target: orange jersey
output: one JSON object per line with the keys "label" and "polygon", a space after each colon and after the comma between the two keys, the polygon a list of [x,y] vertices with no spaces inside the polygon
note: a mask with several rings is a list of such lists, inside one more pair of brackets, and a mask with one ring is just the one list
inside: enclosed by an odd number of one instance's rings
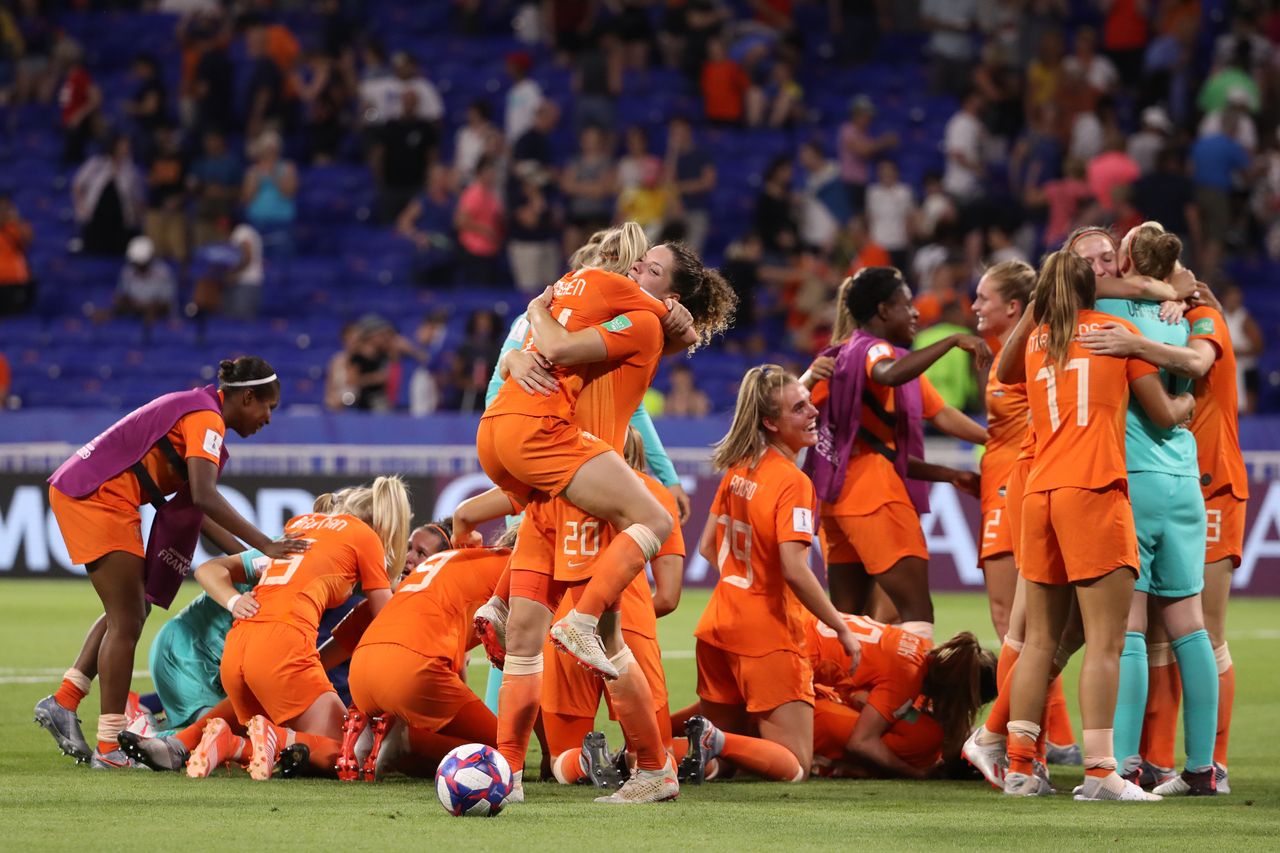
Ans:
{"label": "orange jersey", "polygon": [[350,597],[355,584],[359,583],[364,592],[390,588],[384,548],[376,533],[360,519],[350,515],[307,514],[291,519],[285,527],[285,534],[296,534],[312,544],[308,551],[272,561],[261,574],[253,592],[260,605],[257,615],[240,621],[251,622],[286,623],[315,635],[323,612],[342,604]]}
{"label": "orange jersey", "polygon": [[[610,339],[641,323],[641,314],[656,322],[667,314],[666,304],[647,293],[627,277],[595,269],[585,269],[567,274],[554,285],[550,314],[570,332],[596,327],[610,349],[608,360],[613,361],[627,356],[615,355]],[[485,415],[520,414],[542,417],[551,416],[570,421],[592,364],[555,367],[553,371],[560,385],[559,391],[545,397],[540,394],[529,395],[509,378],[486,411]],[[658,330],[657,356],[661,354],[661,323],[654,323]],[[525,344],[526,350],[535,350],[531,333]],[[645,329],[653,328],[646,322]]]}
{"label": "orange jersey", "polygon": [[696,638],[737,655],[759,657],[778,651],[802,652],[804,610],[782,575],[780,545],[786,542],[811,543],[815,530],[813,520],[815,493],[810,479],[790,460],[770,447],[756,466],[739,465],[727,471],[712,502],[711,517],[716,523],[715,544],[720,578],[695,631]]}
{"label": "orange jersey", "polygon": [[389,643],[405,647],[425,657],[445,659],[454,672],[462,672],[466,664],[466,651],[473,638],[472,621],[476,610],[492,596],[499,579],[511,556],[507,549],[470,548],[440,552],[424,560],[401,583],[389,602],[373,621],[361,640],[360,646]]}
{"label": "orange jersey", "polygon": [[[1158,370],[1150,364],[1137,358],[1122,359],[1092,354],[1073,338],[1064,364],[1053,364],[1047,353],[1048,327],[1042,324],[1028,339],[1026,354],[1027,391],[1036,437],[1035,460],[1027,479],[1026,493],[1065,487],[1100,489],[1126,479],[1125,454],[1125,420],[1129,397],[1129,382]],[[1119,323],[1135,335],[1141,334],[1130,322],[1095,310],[1084,310],[1077,313],[1078,332],[1099,328],[1108,323]]]}
{"label": "orange jersey", "polygon": [[[835,503],[821,505],[821,514],[832,516],[868,516],[886,502],[912,503],[905,484],[894,469],[893,463],[861,435],[863,430],[870,434],[871,439],[891,453],[896,449],[894,418],[896,408],[893,387],[875,382],[870,376],[874,365],[881,361],[898,357],[894,348],[885,342],[869,348],[866,361],[867,381],[865,386],[875,403],[864,398],[860,421],[860,433],[855,439],[840,497]],[[926,376],[920,378],[924,419],[934,418],[945,406],[945,402]],[[811,400],[818,407],[830,396],[829,382],[824,380],[815,385]]]}
{"label": "orange jersey", "polygon": [[897,627],[878,622],[862,616],[842,614],[843,618],[861,644],[861,657],[855,672],[849,673],[851,659],[833,630],[815,618],[808,619],[806,634],[806,650],[813,667],[815,684],[828,686],[843,698],[855,693],[867,692],[866,705],[874,708],[887,720],[901,719],[915,705],[928,667],[927,654],[933,646],[931,641]]}
{"label": "orange jersey", "polygon": [[[556,542],[554,575],[557,580],[576,581],[590,579],[597,556],[613,538],[612,528],[605,522],[589,517],[564,499],[557,498],[552,501],[555,513]],[[650,638],[656,638],[656,618],[646,574],[642,571],[622,593],[620,604],[624,628]],[[655,479],[641,472],[636,472],[650,492],[674,518],[678,518],[678,507],[671,492]],[[677,522],[653,559],[668,556],[684,557],[686,553],[684,538],[680,526]]]}
{"label": "orange jersey", "polygon": [[[208,410],[201,410],[186,414],[177,421],[166,435],[182,459],[199,458],[218,464],[226,427],[220,413]],[[101,485],[95,494],[97,499],[121,508],[136,508],[150,501],[132,471],[126,470]],[[185,482],[184,478],[173,468],[164,452],[153,446],[140,461],[162,493],[168,495],[177,491]]]}
{"label": "orange jersey", "polygon": [[578,397],[572,420],[575,425],[604,441],[622,454],[630,421],[652,383],[662,356],[664,341],[661,325],[655,315],[645,312],[634,312],[620,317],[602,327],[609,360],[582,366],[584,383]]}
{"label": "orange jersey", "polygon": [[1186,318],[1191,324],[1190,340],[1207,340],[1214,346],[1218,356],[1209,373],[1195,384],[1196,409],[1190,426],[1196,440],[1198,460],[1203,491],[1208,496],[1229,487],[1234,497],[1248,499],[1248,476],[1239,444],[1238,411],[1237,363],[1226,322],[1218,311],[1203,305],[1187,313]]}
{"label": "orange jersey", "polygon": [[1010,471],[1019,453],[1028,432],[1028,408],[1026,384],[1006,384],[999,382],[996,376],[997,359],[993,361],[989,374],[985,393],[989,437],[981,463],[982,503],[984,511],[994,502],[999,502],[999,490],[1004,488]]}

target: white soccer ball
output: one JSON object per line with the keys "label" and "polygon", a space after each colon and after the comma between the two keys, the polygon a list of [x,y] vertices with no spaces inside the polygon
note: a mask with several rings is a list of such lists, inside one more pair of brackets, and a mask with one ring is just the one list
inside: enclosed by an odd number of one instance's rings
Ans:
{"label": "white soccer ball", "polygon": [[445,756],[438,768],[435,779],[438,799],[445,810],[454,816],[494,816],[498,814],[511,791],[512,775],[508,764],[501,754],[486,745],[473,743],[457,747]]}

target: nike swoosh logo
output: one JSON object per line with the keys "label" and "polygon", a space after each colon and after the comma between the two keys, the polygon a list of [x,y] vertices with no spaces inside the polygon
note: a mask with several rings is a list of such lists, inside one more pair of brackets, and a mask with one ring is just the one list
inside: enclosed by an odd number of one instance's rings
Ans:
{"label": "nike swoosh logo", "polygon": [[587,564],[590,561],[567,561],[567,567],[571,569],[578,568]]}

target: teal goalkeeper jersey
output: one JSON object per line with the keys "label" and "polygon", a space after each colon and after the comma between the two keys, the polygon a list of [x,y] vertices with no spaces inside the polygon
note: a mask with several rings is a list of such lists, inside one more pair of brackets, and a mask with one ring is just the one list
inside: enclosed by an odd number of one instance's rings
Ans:
{"label": "teal goalkeeper jersey", "polygon": [[[1126,419],[1126,467],[1129,472],[1155,472],[1198,478],[1197,450],[1194,437],[1188,429],[1181,427],[1165,430],[1152,423],[1136,399],[1131,398]],[[1184,320],[1171,325],[1159,318],[1160,305],[1153,302],[1106,298],[1098,300],[1095,309],[1132,322],[1145,337],[1161,343],[1186,347],[1189,337],[1189,324]],[[1193,385],[1191,380],[1175,376],[1161,369],[1160,376],[1166,390],[1175,395],[1189,391]]]}
{"label": "teal goalkeeper jersey", "polygon": [[[221,661],[226,635],[232,626],[233,618],[230,612],[203,592],[177,614],[173,617],[174,621],[181,621],[192,636],[196,645],[207,654],[209,660]],[[252,590],[260,574],[271,560],[255,548],[239,554],[248,583],[234,585],[241,594]]]}

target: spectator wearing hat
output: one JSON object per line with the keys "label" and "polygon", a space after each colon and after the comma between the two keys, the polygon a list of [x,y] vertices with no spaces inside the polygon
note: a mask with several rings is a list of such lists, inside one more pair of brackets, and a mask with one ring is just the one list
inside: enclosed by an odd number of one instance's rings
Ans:
{"label": "spectator wearing hat", "polygon": [[129,242],[126,252],[126,262],[121,271],[117,288],[113,300],[111,313],[116,316],[136,316],[148,323],[171,316],[176,308],[177,288],[172,271],[164,261],[157,259],[153,241],[145,236],[136,236]]}
{"label": "spectator wearing hat", "polygon": [[27,259],[27,252],[33,241],[32,227],[22,219],[16,206],[7,193],[0,193],[0,316],[26,312],[34,302],[34,286]]}
{"label": "spectator wearing hat", "polygon": [[1166,111],[1161,106],[1151,106],[1144,109],[1141,114],[1141,126],[1138,132],[1130,137],[1127,146],[1127,153],[1138,165],[1143,175],[1149,174],[1155,170],[1159,154],[1168,144],[1174,129]]}
{"label": "spectator wearing hat", "polygon": [[506,58],[506,68],[512,82],[505,99],[504,120],[504,133],[508,143],[515,143],[533,124],[538,107],[545,99],[541,86],[529,76],[533,61],[528,53],[521,51],[510,53]]}
{"label": "spectator wearing hat", "polygon": [[866,187],[871,177],[871,164],[884,153],[897,147],[899,142],[897,134],[887,133],[875,136],[870,132],[875,113],[874,105],[871,99],[863,94],[851,100],[849,118],[839,127],[837,135],[837,154],[842,178],[849,196],[851,207],[854,214],[862,212],[865,202]]}

